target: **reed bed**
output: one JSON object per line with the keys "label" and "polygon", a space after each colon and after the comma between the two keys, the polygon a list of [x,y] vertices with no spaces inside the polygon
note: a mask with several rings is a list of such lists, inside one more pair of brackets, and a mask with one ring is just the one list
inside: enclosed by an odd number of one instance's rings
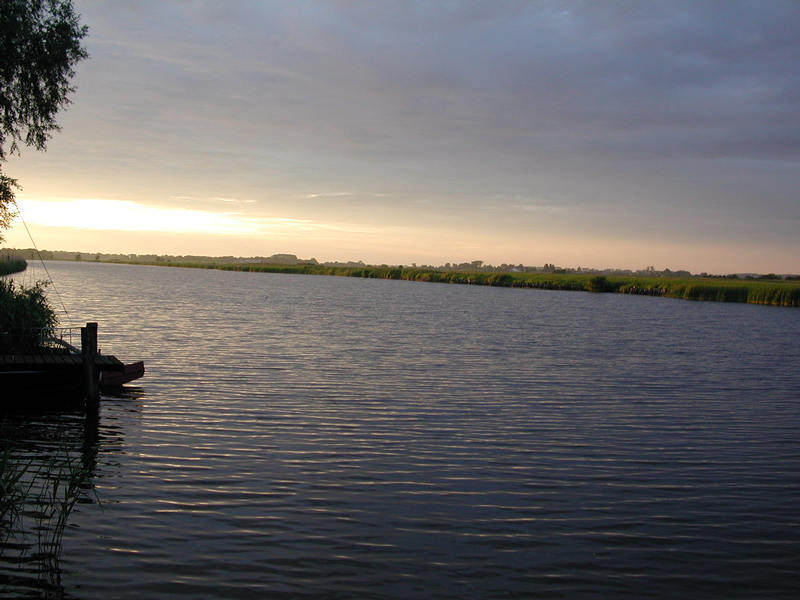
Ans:
{"label": "reed bed", "polygon": [[699,301],[741,302],[789,307],[800,307],[800,281],[731,279],[694,277],[671,278],[571,273],[521,273],[473,272],[402,267],[340,267],[310,264],[284,265],[257,263],[209,263],[173,262],[167,263],[137,262],[136,264],[227,270],[234,271],[337,276],[389,279],[428,282],[575,291],[586,291],[600,293],[619,293],[665,297]]}
{"label": "reed bed", "polygon": [[0,260],[0,276],[7,275],[23,271],[27,268],[27,262],[23,259],[10,258],[5,260]]}
{"label": "reed bed", "polygon": [[800,307],[800,283],[783,281],[733,280],[710,278],[649,278],[630,276],[608,276],[588,274],[528,273],[499,273],[444,271],[410,268],[361,267],[329,267],[314,265],[248,265],[228,264],[216,266],[221,269],[261,272],[296,273],[391,279],[430,282],[560,290],[634,294],[675,298],[699,301],[741,302],[792,307]]}
{"label": "reed bed", "polygon": [[707,278],[631,278],[631,280],[621,281],[617,291],[621,293],[652,295],[689,300],[704,301],[739,302],[789,307],[800,307],[800,283],[793,281],[734,280]]}

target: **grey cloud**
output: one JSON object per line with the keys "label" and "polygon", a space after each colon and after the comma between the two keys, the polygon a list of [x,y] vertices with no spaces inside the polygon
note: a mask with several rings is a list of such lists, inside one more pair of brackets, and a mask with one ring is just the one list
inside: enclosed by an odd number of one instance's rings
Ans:
{"label": "grey cloud", "polygon": [[[750,162],[796,162],[800,149],[800,40],[800,4],[793,2],[594,2],[513,2],[476,0],[456,2],[77,2],[90,26],[91,61],[79,69],[80,96],[71,112],[74,118],[93,124],[99,138],[126,143],[115,152],[136,154],[135,165],[156,170],[168,165],[181,175],[213,171],[226,181],[249,181],[248,196],[265,182],[293,187],[300,181],[305,191],[348,189],[390,193],[385,204],[420,194],[460,205],[478,205],[489,195],[563,197],[574,206],[613,206],[613,202],[694,206],[718,197],[730,206],[729,171],[718,164],[730,160],[751,180],[750,194],[773,194],[775,210],[787,212],[786,195],[797,188],[798,177],[790,168],[767,174]],[[687,177],[687,160],[698,173]]]}
{"label": "grey cloud", "polygon": [[[613,152],[633,137],[652,154],[661,150],[661,128],[670,128],[662,152],[672,155],[677,131],[685,150],[702,152],[718,137],[726,151],[746,156],[753,148],[762,157],[771,131],[800,127],[798,78],[795,67],[800,45],[792,34],[800,25],[800,7],[786,3],[484,3],[234,3],[222,11],[217,3],[178,5],[158,3],[128,11],[129,19],[144,18],[131,32],[148,36],[133,49],[143,71],[141,93],[184,114],[195,112],[211,127],[234,127],[242,120],[259,139],[305,146],[315,139],[317,145],[364,158],[368,153],[398,155],[423,145],[437,158],[451,153],[463,158],[490,143],[491,152],[541,152],[602,150]],[[775,147],[780,157],[799,144],[784,133]]]}

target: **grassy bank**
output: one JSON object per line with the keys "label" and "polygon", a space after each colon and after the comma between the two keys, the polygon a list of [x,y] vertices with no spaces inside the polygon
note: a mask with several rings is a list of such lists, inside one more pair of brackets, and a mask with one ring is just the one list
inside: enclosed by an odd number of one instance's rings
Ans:
{"label": "grassy bank", "polygon": [[10,258],[5,260],[0,260],[0,276],[11,274],[23,271],[27,268],[27,262],[23,259]]}
{"label": "grassy bank", "polygon": [[135,262],[140,264],[253,272],[339,276],[508,287],[629,294],[655,296],[701,301],[741,302],[790,307],[800,307],[800,281],[730,279],[693,277],[682,278],[599,275],[571,273],[567,274],[547,273],[496,273],[451,271],[397,267],[338,267],[308,264],[286,265],[234,263],[202,264],[187,262]]}

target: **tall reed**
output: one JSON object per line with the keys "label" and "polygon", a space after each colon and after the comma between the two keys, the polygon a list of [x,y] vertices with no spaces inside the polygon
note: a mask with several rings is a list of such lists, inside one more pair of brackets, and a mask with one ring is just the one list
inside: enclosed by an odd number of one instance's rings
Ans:
{"label": "tall reed", "polygon": [[15,556],[8,558],[11,562],[21,564],[32,562],[37,565],[38,588],[42,590],[57,590],[60,586],[60,563],[63,546],[63,537],[68,520],[76,505],[92,491],[89,472],[79,456],[72,454],[64,445],[53,453],[42,456],[37,460],[32,457],[15,457],[7,446],[0,455],[0,557],[8,551],[15,552]]}
{"label": "tall reed", "polygon": [[360,277],[444,283],[575,291],[609,292],[677,298],[702,301],[744,302],[792,307],[800,307],[800,283],[793,281],[776,281],[767,283],[757,280],[734,280],[700,277],[652,277],[571,273],[519,273],[477,272],[399,267],[340,267],[312,264],[218,263],[112,261],[152,265],[254,272]]}
{"label": "tall reed", "polygon": [[27,263],[24,259],[12,258],[8,258],[4,260],[0,260],[0,276],[7,275],[23,271],[27,268]]}
{"label": "tall reed", "polygon": [[7,540],[16,527],[21,517],[24,504],[29,495],[32,483],[22,481],[30,466],[30,461],[22,462],[13,459],[10,449],[7,446],[0,454],[0,555]]}

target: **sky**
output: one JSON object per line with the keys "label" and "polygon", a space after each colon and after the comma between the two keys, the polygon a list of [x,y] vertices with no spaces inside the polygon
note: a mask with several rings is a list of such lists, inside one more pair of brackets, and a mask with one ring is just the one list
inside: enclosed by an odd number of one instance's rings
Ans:
{"label": "sky", "polygon": [[[470,262],[642,269],[648,266],[714,273],[752,272],[800,273],[800,3],[789,1],[558,2],[554,1],[302,1],[74,0],[89,33],[85,41],[90,57],[76,66],[76,92],[44,154],[27,149],[2,167],[24,187],[18,196],[21,211],[40,249],[90,252],[264,256],[285,252],[319,260],[357,260],[377,264],[434,264]],[[32,246],[20,221],[5,236],[8,247]]]}

